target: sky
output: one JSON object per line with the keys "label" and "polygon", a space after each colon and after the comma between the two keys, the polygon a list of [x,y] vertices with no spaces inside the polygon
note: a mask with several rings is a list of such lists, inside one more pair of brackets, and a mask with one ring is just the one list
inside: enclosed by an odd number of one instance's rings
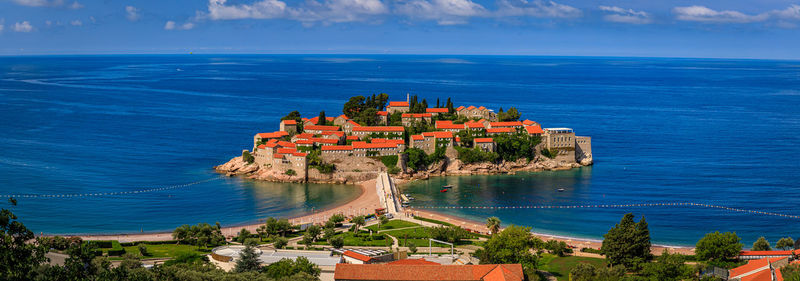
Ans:
{"label": "sky", "polygon": [[0,55],[79,54],[181,54],[189,53],[258,54],[396,54],[618,56],[723,58],[800,59],[800,1],[770,0],[755,1],[725,0],[676,1],[584,0],[253,0],[0,0]]}

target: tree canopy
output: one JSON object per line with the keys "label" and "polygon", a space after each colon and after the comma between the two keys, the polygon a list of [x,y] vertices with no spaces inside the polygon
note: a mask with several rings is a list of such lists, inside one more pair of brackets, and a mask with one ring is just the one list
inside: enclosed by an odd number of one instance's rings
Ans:
{"label": "tree canopy", "polygon": [[771,249],[770,243],[766,240],[766,238],[762,236],[763,237],[758,238],[756,242],[755,241],[751,249],[751,250],[756,251],[770,251]]}
{"label": "tree canopy", "polygon": [[744,245],[740,242],[741,240],[736,233],[727,232],[723,233],[717,232],[712,233],[708,233],[697,242],[695,252],[698,260],[709,261],[720,261],[730,259],[736,257],[742,249]]}
{"label": "tree canopy", "polygon": [[483,250],[476,252],[480,260],[481,264],[509,264],[518,263],[522,264],[526,272],[530,272],[536,269],[538,257],[531,252],[532,249],[540,249],[543,242],[530,233],[531,227],[525,227],[510,225],[502,231],[497,234],[492,236],[486,243]]}
{"label": "tree canopy", "polygon": [[612,228],[605,234],[600,253],[604,254],[611,265],[623,265],[627,268],[634,269],[639,269],[643,263],[652,259],[652,255],[650,251],[651,245],[649,230],[646,220],[643,216],[638,223],[634,223],[634,215],[628,212],[621,220],[621,221]]}

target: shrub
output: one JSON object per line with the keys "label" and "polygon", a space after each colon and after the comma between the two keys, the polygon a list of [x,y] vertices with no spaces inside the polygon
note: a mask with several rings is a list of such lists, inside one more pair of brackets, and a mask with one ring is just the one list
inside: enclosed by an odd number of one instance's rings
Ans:
{"label": "shrub", "polygon": [[[282,237],[277,237],[279,238],[276,238],[274,243],[273,245],[276,249],[280,249],[284,248],[288,244],[288,240],[287,239]],[[287,249],[289,249],[288,246]]]}
{"label": "shrub", "polygon": [[333,237],[328,240],[329,244],[335,248],[339,249],[343,247],[344,245],[344,240],[342,236],[336,236],[338,237]]}
{"label": "shrub", "polygon": [[141,256],[145,257],[150,255],[147,249],[146,245],[142,244],[139,244],[138,247],[139,253],[140,251]]}
{"label": "shrub", "polygon": [[315,168],[321,173],[326,174],[331,174],[335,171],[336,167],[334,164],[325,163],[321,163],[317,165],[312,166]]}
{"label": "shrub", "polygon": [[389,155],[387,156],[383,156],[381,157],[381,161],[387,168],[396,167],[398,162],[399,157],[396,155]]}
{"label": "shrub", "polygon": [[413,242],[409,242],[408,245],[409,250],[411,253],[415,253],[417,252],[417,248],[415,244]]}
{"label": "shrub", "polygon": [[253,163],[255,159],[254,157],[249,151],[245,150],[242,153],[243,160],[249,164],[251,164]]}
{"label": "shrub", "polygon": [[582,252],[598,254],[602,254],[600,250],[591,248],[582,248],[580,251]]}
{"label": "shrub", "polygon": [[296,171],[292,170],[293,169],[288,169],[285,173],[286,175],[293,176],[297,175]]}
{"label": "shrub", "polygon": [[558,155],[558,150],[556,149],[542,149],[541,152],[542,155],[548,158],[553,159]]}
{"label": "shrub", "polygon": [[454,147],[458,152],[458,159],[467,164],[481,162],[493,162],[497,161],[500,157],[498,153],[488,151],[484,151],[479,148],[470,148]]}

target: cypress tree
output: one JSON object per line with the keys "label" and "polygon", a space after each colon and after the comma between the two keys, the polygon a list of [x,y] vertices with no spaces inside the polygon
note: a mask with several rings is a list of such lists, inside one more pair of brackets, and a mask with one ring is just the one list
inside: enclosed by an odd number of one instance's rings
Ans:
{"label": "cypress tree", "polygon": [[319,124],[317,125],[326,125],[327,120],[326,119],[325,111],[324,110],[320,112],[318,119],[319,119],[317,123]]}

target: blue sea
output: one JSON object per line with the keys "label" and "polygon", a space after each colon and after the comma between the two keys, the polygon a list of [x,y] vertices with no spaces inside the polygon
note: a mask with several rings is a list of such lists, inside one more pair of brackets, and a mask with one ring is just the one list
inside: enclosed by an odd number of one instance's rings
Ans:
{"label": "blue sea", "polygon": [[[277,130],[277,119],[295,108],[310,118],[325,109],[327,116],[337,116],[348,97],[385,92],[400,101],[408,93],[425,98],[431,105],[451,97],[457,105],[483,105],[493,109],[515,107],[527,118],[540,122],[545,127],[568,127],[593,138],[594,166],[566,171],[494,176],[445,177],[409,184],[403,188],[417,197],[417,207],[612,204],[663,202],[697,202],[800,216],[800,160],[800,61],[645,58],[470,56],[208,55],[165,55],[161,56],[78,56],[0,57],[0,194],[52,195],[118,192],[101,196],[19,198],[19,205],[11,208],[34,232],[67,234],[165,231],[180,225],[204,222],[234,225],[255,222],[270,216],[293,216],[329,207],[355,198],[359,192],[356,186],[338,185],[259,183],[237,178],[220,178],[211,168],[250,148],[254,133]],[[800,219],[701,208],[675,207],[634,207],[607,209],[492,210],[480,209],[445,209],[441,212],[482,220],[496,215],[504,222],[532,226],[536,232],[599,239],[626,212],[647,218],[655,243],[691,246],[708,231],[736,231],[747,245],[763,234],[773,243],[781,236],[800,238]],[[456,185],[450,193],[437,192],[443,184]],[[167,189],[141,193],[119,193],[153,188]]]}

